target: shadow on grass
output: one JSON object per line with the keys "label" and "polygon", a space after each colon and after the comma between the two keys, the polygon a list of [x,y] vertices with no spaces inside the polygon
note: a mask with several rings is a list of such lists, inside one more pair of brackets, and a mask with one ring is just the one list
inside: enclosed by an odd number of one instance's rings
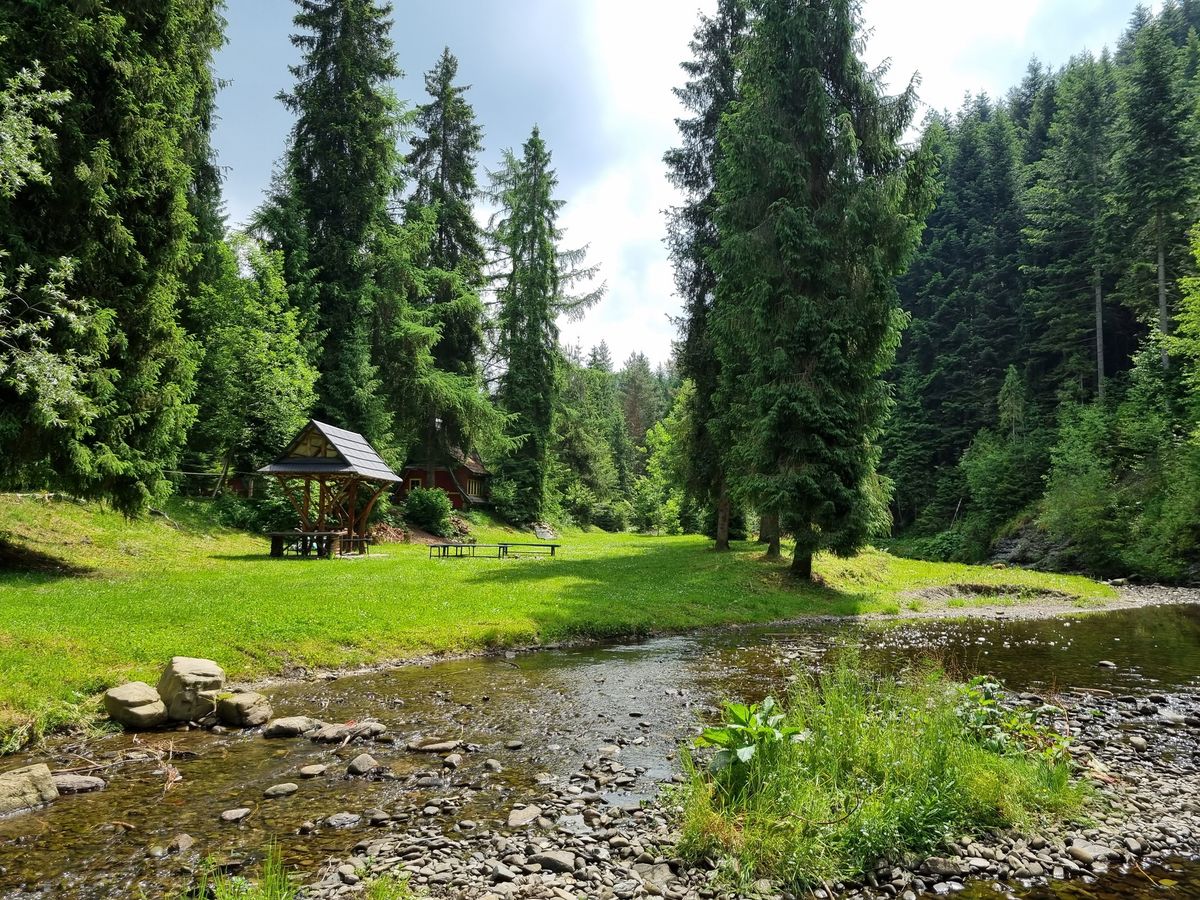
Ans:
{"label": "shadow on grass", "polygon": [[[787,562],[768,561],[746,550],[718,554],[695,544],[647,545],[636,552],[592,557],[510,560],[510,564],[477,569],[464,579],[462,586],[492,592],[528,589],[544,600],[526,612],[547,636],[619,637],[726,624],[761,623],[816,616],[848,616],[880,610],[880,599],[868,594],[797,580],[789,573]],[[471,565],[470,559],[431,560],[431,565]]]}
{"label": "shadow on grass", "polygon": [[0,535],[0,571],[3,575],[42,576],[38,581],[50,581],[60,578],[75,577],[92,574],[94,569],[74,565],[61,558],[13,542]]}

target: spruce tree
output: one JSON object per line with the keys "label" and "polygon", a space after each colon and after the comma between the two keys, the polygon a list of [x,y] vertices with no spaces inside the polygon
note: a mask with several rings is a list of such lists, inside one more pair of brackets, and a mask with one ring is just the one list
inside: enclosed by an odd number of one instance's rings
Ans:
{"label": "spruce tree", "polygon": [[746,0],[719,0],[715,16],[702,16],[690,45],[693,58],[680,64],[689,79],[674,92],[691,115],[676,121],[682,144],[665,155],[669,178],[685,197],[684,203],[668,212],[668,244],[674,265],[677,289],[684,302],[677,353],[681,376],[692,381],[696,389],[688,395],[693,407],[686,416],[685,478],[689,492],[703,503],[717,506],[716,546],[720,551],[729,549],[730,498],[717,435],[712,431],[717,420],[713,404],[719,377],[719,363],[710,333],[709,318],[715,295],[716,277],[708,257],[717,245],[715,176],[722,151],[718,135],[721,118],[737,95],[737,60],[747,27]]}
{"label": "spruce tree", "polygon": [[583,266],[585,249],[570,251],[559,248],[563,233],[557,221],[564,202],[554,197],[557,180],[545,142],[536,126],[519,157],[507,150],[502,168],[493,176],[492,194],[500,209],[493,221],[492,238],[503,261],[497,288],[498,312],[496,326],[498,349],[504,368],[498,391],[499,404],[509,415],[510,435],[520,444],[506,454],[498,473],[514,495],[506,505],[508,515],[524,523],[541,520],[545,509],[548,459],[557,391],[558,320],[561,315],[577,316],[599,299],[602,289],[576,296],[568,293],[573,283],[591,278],[595,270]]}
{"label": "spruce tree", "polygon": [[[302,51],[302,61],[291,69],[297,84],[279,99],[296,115],[280,184],[289,193],[275,203],[290,216],[267,212],[259,221],[286,219],[292,234],[275,234],[271,243],[293,259],[288,269],[312,267],[311,285],[318,327],[322,333],[316,415],[340,426],[365,434],[371,441],[385,446],[391,442],[392,415],[381,384],[374,332],[379,290],[375,276],[376,257],[370,252],[390,226],[389,208],[400,190],[401,159],[397,147],[404,113],[390,86],[400,74],[390,36],[392,5],[374,0],[299,0],[292,43]],[[291,245],[288,237],[303,240],[303,246]]]}
{"label": "spruce tree", "polygon": [[441,333],[433,354],[439,366],[446,371],[474,376],[483,343],[482,320],[484,311],[478,295],[482,287],[485,256],[481,230],[474,217],[473,205],[478,193],[475,171],[483,134],[464,95],[468,88],[455,84],[459,63],[446,47],[436,66],[425,76],[425,87],[432,100],[416,108],[416,132],[408,159],[415,181],[408,214],[428,206],[434,209],[436,225],[427,263],[459,278],[465,290],[455,290],[452,283],[440,282],[433,297],[423,298],[436,305],[436,323]]}
{"label": "spruce tree", "polygon": [[866,539],[872,511],[866,486],[874,476],[876,439],[890,403],[882,375],[891,362],[899,336],[900,319],[895,284],[917,242],[930,198],[928,154],[907,152],[900,144],[916,105],[915,84],[895,98],[882,95],[883,70],[869,71],[858,56],[862,43],[861,3],[851,0],[801,5],[787,0],[757,0],[738,98],[720,125],[723,156],[718,169],[718,244],[712,260],[718,279],[713,325],[722,372],[720,394],[727,469],[745,495],[780,513],[782,529],[795,535],[794,573],[811,578],[813,555],[822,548],[850,554]]}
{"label": "spruce tree", "polygon": [[[1153,259],[1158,331],[1165,335],[1170,334],[1172,283],[1186,262],[1189,201],[1195,191],[1192,146],[1194,136],[1180,70],[1180,55],[1161,21],[1141,26],[1133,40],[1131,57],[1120,88],[1121,128],[1117,156],[1123,214],[1127,225],[1127,244],[1143,252],[1140,259],[1130,260],[1132,269],[1122,286],[1125,302],[1137,310],[1146,309],[1150,286],[1146,278],[1139,276]],[[1162,366],[1169,364],[1164,344]]]}
{"label": "spruce tree", "polygon": [[120,510],[135,514],[167,489],[164,470],[173,466],[195,412],[191,402],[197,350],[179,325],[180,310],[197,261],[197,245],[206,239],[197,228],[196,170],[206,154],[212,90],[211,57],[222,37],[217,0],[181,0],[167,4],[130,4],[99,0],[86,4],[6,4],[0,12],[0,83],[38,59],[45,70],[45,88],[71,94],[55,128],[54,152],[43,157],[46,180],[0,201],[0,244],[10,254],[2,265],[9,277],[24,265],[42,275],[73,259],[68,292],[93,304],[90,314],[105,333],[104,345],[93,342],[99,369],[85,389],[96,413],[80,428],[42,427],[28,409],[29,396],[0,387],[0,456],[5,477],[54,486],[81,495],[107,498]]}
{"label": "spruce tree", "polygon": [[1032,182],[1025,199],[1028,222],[1025,231],[1026,310],[1030,323],[1031,374],[1041,395],[1050,400],[1062,385],[1093,386],[1100,396],[1104,396],[1104,299],[1112,268],[1110,195],[1112,191],[1112,130],[1115,117],[1115,82],[1107,57],[1097,60],[1086,54],[1073,60],[1060,77],[1058,110],[1049,133],[1049,144],[1045,155],[1032,169]]}

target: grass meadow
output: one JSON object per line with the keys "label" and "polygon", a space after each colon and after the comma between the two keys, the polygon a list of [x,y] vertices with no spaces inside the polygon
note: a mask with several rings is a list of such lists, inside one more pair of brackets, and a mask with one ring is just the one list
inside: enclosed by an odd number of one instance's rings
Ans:
{"label": "grass meadow", "polygon": [[[203,503],[174,502],[163,516],[132,521],[92,504],[0,494],[0,721],[13,725],[76,716],[75,707],[111,685],[134,679],[153,680],[172,654],[214,658],[237,680],[282,673],[300,668],[339,668],[438,653],[596,638],[627,638],[708,626],[776,621],[816,614],[896,613],[908,605],[906,591],[967,581],[1054,589],[1093,606],[1115,595],[1112,589],[1083,578],[906,560],[870,548],[852,559],[818,558],[819,585],[795,583],[785,563],[764,561],[761,546],[746,542],[721,555],[701,536],[662,537],[568,530],[558,558],[463,559],[431,560],[421,545],[382,545],[365,558],[334,560],[269,559],[267,538],[221,528],[208,519]],[[476,529],[479,542],[515,538],[514,532],[493,524]],[[924,611],[950,606],[946,599],[920,602]]]}

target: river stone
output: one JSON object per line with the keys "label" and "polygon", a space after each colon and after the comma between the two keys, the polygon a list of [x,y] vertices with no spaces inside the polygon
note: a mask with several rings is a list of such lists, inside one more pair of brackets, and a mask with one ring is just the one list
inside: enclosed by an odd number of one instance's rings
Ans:
{"label": "river stone", "polygon": [[52,801],[58,797],[59,793],[49,769],[44,763],[15,769],[0,774],[0,814],[15,812],[31,808]]}
{"label": "river stone", "polygon": [[534,854],[529,857],[529,863],[541,866],[543,870],[559,873],[570,873],[574,871],[576,857],[573,853],[560,850],[550,850]]}
{"label": "river stone", "polygon": [[362,820],[360,815],[348,812],[341,812],[330,816],[326,820],[326,824],[334,828],[346,828],[355,826]]}
{"label": "river stone", "polygon": [[1118,668],[1117,663],[1107,660],[1101,660],[1097,663],[1097,667],[1109,669],[1114,669]]}
{"label": "river stone", "polygon": [[348,774],[355,776],[363,776],[380,767],[379,764],[370,754],[363,753],[353,759],[347,767]]}
{"label": "river stone", "polygon": [[268,738],[284,738],[297,737],[316,730],[324,726],[324,722],[307,716],[293,716],[280,718],[269,721],[264,731],[264,736]]}
{"label": "river stone", "polygon": [[59,794],[68,794],[85,793],[105,788],[107,783],[100,777],[75,774],[59,774],[52,777]]}
{"label": "river stone", "polygon": [[675,877],[669,865],[662,863],[657,864],[651,863],[638,863],[633,866],[633,870],[644,882],[655,885],[662,889]]}
{"label": "river stone", "polygon": [[260,693],[248,691],[224,697],[219,700],[217,708],[218,719],[224,724],[239,728],[249,728],[263,725],[271,718],[272,708],[268,699]]}
{"label": "river stone", "polygon": [[304,778],[313,778],[321,776],[326,772],[328,767],[323,764],[315,764],[302,767],[299,771],[300,776]]}
{"label": "river stone", "polygon": [[541,808],[535,805],[530,805],[520,809],[513,809],[510,813],[508,819],[508,827],[513,828],[520,828],[528,826],[538,819],[542,814]]}
{"label": "river stone", "polygon": [[965,876],[969,874],[969,868],[962,860],[939,857],[930,857],[925,860],[922,868],[929,873],[943,878],[950,877]]}
{"label": "river stone", "polygon": [[237,823],[242,821],[251,814],[250,808],[236,808],[224,811],[220,814],[220,818],[223,822],[230,823]]}
{"label": "river stone", "polygon": [[452,740],[417,744],[409,744],[408,748],[410,751],[435,754],[450,753],[458,749],[462,746],[462,742],[458,740]]}
{"label": "river stone", "polygon": [[172,658],[163,673],[157,686],[158,692],[166,706],[168,718],[173,721],[196,721],[214,712],[216,705],[216,695],[224,688],[225,672],[215,662],[205,659],[177,656]]}
{"label": "river stone", "polygon": [[289,796],[297,792],[299,788],[297,784],[288,782],[274,785],[268,788],[264,792],[264,798],[273,799]]}
{"label": "river stone", "polygon": [[161,725],[167,721],[167,708],[156,690],[145,682],[132,682],[109,689],[104,696],[104,707],[109,716],[124,727],[136,729],[150,729]]}
{"label": "river stone", "polygon": [[180,833],[175,836],[168,845],[167,849],[171,853],[185,853],[195,845],[195,839],[187,833]]}

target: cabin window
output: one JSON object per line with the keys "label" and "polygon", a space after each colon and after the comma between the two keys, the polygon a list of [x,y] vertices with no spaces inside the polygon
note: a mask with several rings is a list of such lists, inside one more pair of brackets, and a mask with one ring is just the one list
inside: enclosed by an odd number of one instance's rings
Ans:
{"label": "cabin window", "polygon": [[483,488],[482,481],[477,478],[468,478],[468,492],[471,496],[482,497]]}
{"label": "cabin window", "polygon": [[423,483],[421,478],[413,478],[409,480],[408,487],[409,491],[422,488]]}

